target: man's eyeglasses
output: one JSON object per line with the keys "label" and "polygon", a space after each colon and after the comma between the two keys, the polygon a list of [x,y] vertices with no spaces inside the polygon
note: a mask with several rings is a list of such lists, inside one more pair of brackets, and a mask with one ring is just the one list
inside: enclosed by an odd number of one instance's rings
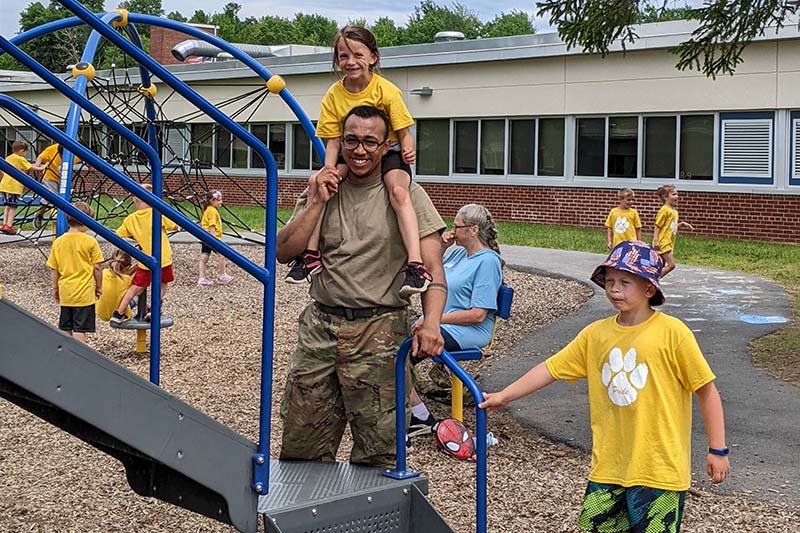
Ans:
{"label": "man's eyeglasses", "polygon": [[347,136],[342,138],[343,147],[349,150],[356,150],[360,144],[365,151],[371,153],[376,151],[378,147],[385,143],[385,141],[377,141],[373,139],[360,139],[355,136]]}

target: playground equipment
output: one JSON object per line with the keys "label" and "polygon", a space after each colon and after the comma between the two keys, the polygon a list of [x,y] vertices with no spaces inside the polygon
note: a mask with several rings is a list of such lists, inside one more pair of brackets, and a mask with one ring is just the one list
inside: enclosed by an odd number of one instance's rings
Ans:
{"label": "playground equipment", "polygon": [[[151,326],[149,317],[147,317],[147,288],[138,298],[136,310],[136,315],[121,323],[111,323],[111,327],[115,329],[130,330],[136,331],[136,352],[140,354],[147,353],[147,331]],[[168,328],[174,325],[174,319],[162,316],[160,319],[160,329]]]}
{"label": "playground equipment", "polygon": [[[0,299],[0,334],[6,339],[0,359],[0,395],[123,462],[132,490],[231,524],[241,531],[256,531],[260,514],[268,532],[311,531],[353,531],[352,524],[358,524],[358,531],[439,532],[452,531],[424,497],[428,480],[406,467],[404,408],[397,410],[397,468],[385,471],[347,464],[287,463],[269,460],[274,310],[277,173],[274,157],[261,141],[143,52],[134,23],[173,28],[219,47],[254,71],[272,94],[278,94],[295,113],[323,160],[323,144],[313,136],[313,127],[280,78],[223,40],[177,22],[120,10],[95,16],[76,0],[58,0],[77,17],[56,21],[8,40],[0,35],[0,47],[69,99],[76,114],[87,113],[135,147],[151,166],[152,194],[116,166],[78,141],[77,126],[61,131],[14,98],[0,94],[0,108],[64,148],[61,195],[53,192],[0,159],[0,169],[152,270],[149,382],[6,300]],[[166,216],[263,284],[262,354],[258,443],[252,442],[159,388],[161,309],[161,215]],[[258,266],[209,233],[163,199],[163,168],[157,150],[158,131],[152,120],[143,133],[146,140],[111,117],[82,93],[93,73],[92,56],[101,37],[120,48],[140,65],[140,78],[146,114],[152,119],[154,92],[152,74],[254,150],[266,163],[265,265]],[[148,256],[70,204],[69,168],[75,155],[126,191],[153,206],[152,256]],[[20,50],[19,45],[37,35],[83,24],[93,28],[71,87]],[[486,532],[486,412],[476,408],[478,451],[477,515],[476,532]],[[405,405],[405,375],[410,339],[399,350],[397,360],[397,405]],[[478,384],[445,352],[440,359],[467,385],[478,404],[481,394]]]}

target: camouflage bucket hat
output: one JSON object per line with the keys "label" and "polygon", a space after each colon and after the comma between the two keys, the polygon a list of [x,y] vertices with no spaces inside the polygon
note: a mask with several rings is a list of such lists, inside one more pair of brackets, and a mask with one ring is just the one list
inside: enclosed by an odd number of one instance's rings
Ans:
{"label": "camouflage bucket hat", "polygon": [[610,267],[636,275],[648,281],[656,288],[656,292],[649,300],[650,305],[655,306],[661,305],[666,301],[660,286],[660,280],[663,263],[659,254],[649,245],[641,241],[632,240],[619,243],[610,253],[606,261],[597,267],[589,278],[599,286],[605,288],[606,267]]}

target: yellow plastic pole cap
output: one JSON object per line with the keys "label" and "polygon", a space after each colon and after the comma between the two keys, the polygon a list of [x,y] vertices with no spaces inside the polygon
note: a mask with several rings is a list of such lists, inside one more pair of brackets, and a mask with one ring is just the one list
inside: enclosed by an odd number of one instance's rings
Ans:
{"label": "yellow plastic pole cap", "polygon": [[277,94],[281,92],[286,86],[286,82],[282,77],[277,75],[272,75],[269,79],[266,84],[268,89],[270,93]]}
{"label": "yellow plastic pole cap", "polygon": [[111,25],[116,28],[126,27],[128,23],[128,10],[119,8],[112,10],[112,12],[120,13],[121,17],[111,21]]}
{"label": "yellow plastic pole cap", "polygon": [[93,80],[95,73],[95,69],[91,63],[82,61],[73,66],[72,72],[72,76],[76,78],[81,75],[86,77],[89,81]]}
{"label": "yellow plastic pole cap", "polygon": [[157,91],[156,86],[152,83],[146,87],[141,85],[138,89],[139,93],[148,98],[153,99],[155,98]]}

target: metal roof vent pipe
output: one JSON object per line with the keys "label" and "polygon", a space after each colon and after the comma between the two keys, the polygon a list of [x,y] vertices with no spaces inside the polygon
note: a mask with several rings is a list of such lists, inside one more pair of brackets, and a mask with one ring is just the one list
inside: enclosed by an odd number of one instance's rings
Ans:
{"label": "metal roof vent pipe", "polygon": [[[179,61],[183,62],[190,57],[216,57],[224,52],[221,49],[211,44],[201,40],[185,40],[175,45],[171,51],[173,56]],[[274,56],[273,49],[269,46],[246,44],[240,44],[232,43],[233,46],[241,50],[252,57],[257,58]]]}
{"label": "metal roof vent pipe", "polygon": [[435,43],[455,41],[461,41],[465,39],[465,35],[461,32],[455,31],[442,31],[435,34],[434,39]]}

